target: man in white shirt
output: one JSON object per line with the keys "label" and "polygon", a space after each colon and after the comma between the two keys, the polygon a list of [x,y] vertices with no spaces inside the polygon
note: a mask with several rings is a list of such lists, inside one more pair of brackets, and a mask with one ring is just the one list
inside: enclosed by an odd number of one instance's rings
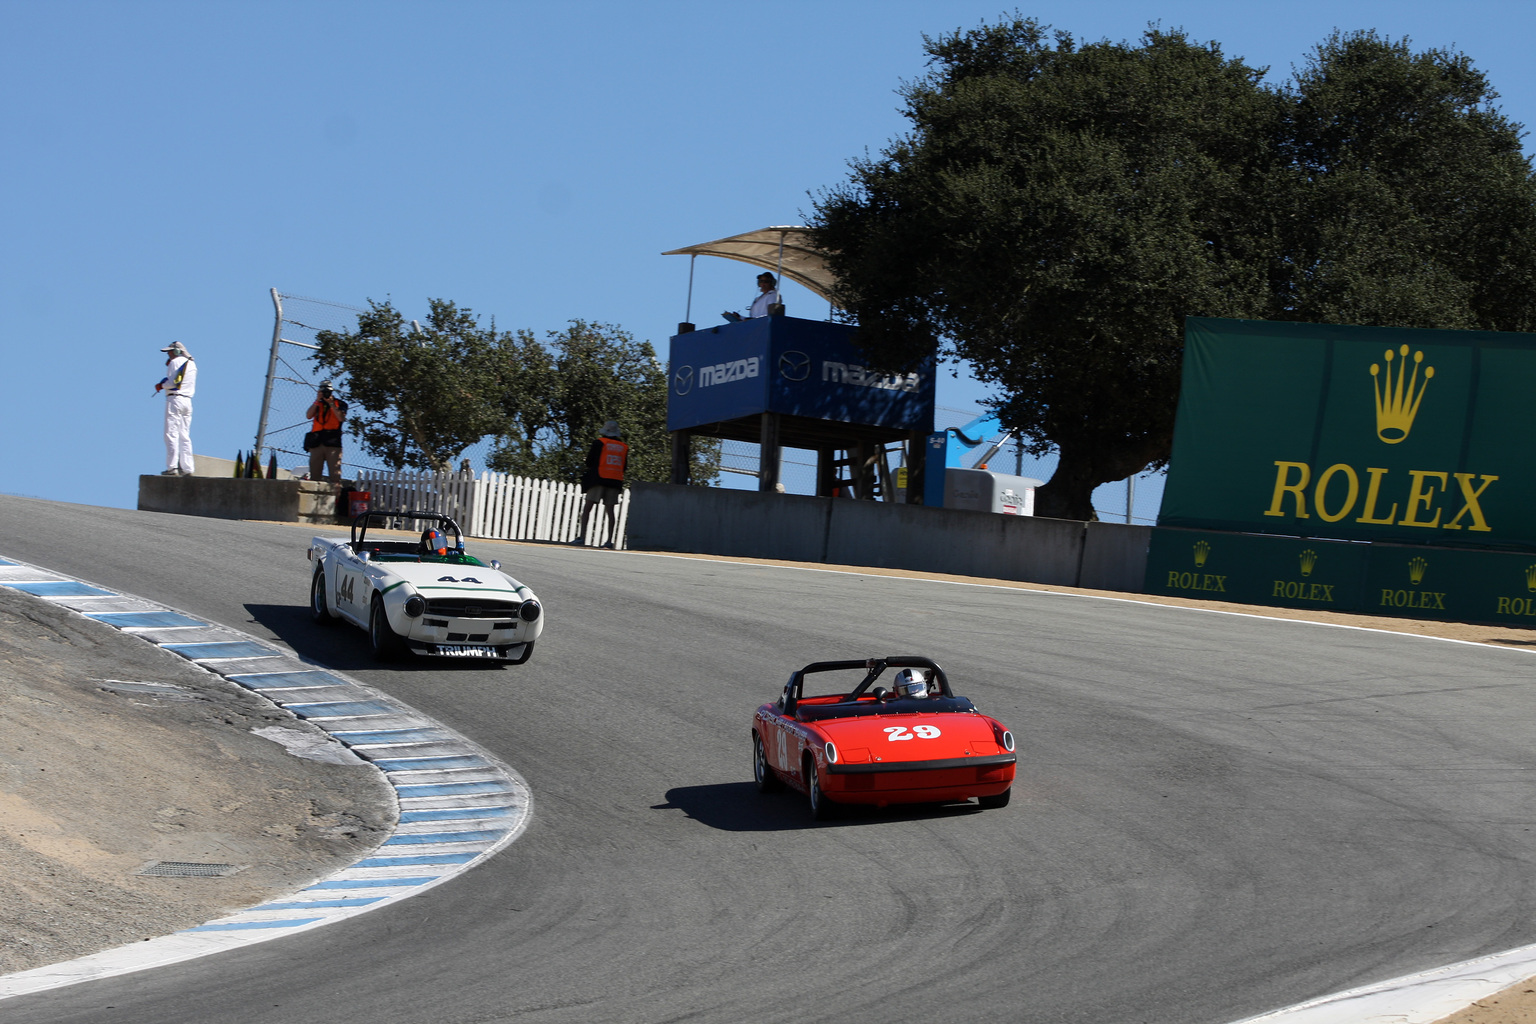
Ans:
{"label": "man in white shirt", "polygon": [[155,387],[156,392],[166,391],[165,434],[168,467],[161,475],[193,475],[194,465],[190,428],[192,413],[192,397],[195,391],[196,375],[195,363],[186,348],[179,341],[159,350],[167,354],[167,374]]}
{"label": "man in white shirt", "polygon": [[761,293],[753,302],[750,309],[750,317],[755,318],[770,316],[770,307],[781,302],[774,275],[765,272],[757,276],[757,280]]}

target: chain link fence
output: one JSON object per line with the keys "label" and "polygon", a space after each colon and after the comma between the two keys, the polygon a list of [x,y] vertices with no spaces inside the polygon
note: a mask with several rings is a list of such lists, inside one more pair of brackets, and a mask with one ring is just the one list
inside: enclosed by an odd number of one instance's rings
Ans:
{"label": "chain link fence", "polygon": [[[270,290],[276,312],[270,357],[254,451],[258,465],[265,466],[274,454],[280,466],[301,477],[308,472],[309,460],[302,441],[312,425],[305,413],[315,398],[318,385],[326,377],[315,364],[316,336],[322,330],[355,331],[360,308],[330,301],[282,294],[275,289]],[[353,479],[361,468],[373,468],[344,458],[353,448],[344,443],[343,478]],[[338,381],[337,396],[346,398],[344,384]]]}
{"label": "chain link fence", "polygon": [[[257,463],[264,467],[274,454],[280,466],[301,477],[308,473],[309,461],[302,442],[311,425],[305,414],[315,398],[318,384],[328,376],[313,361],[319,331],[355,332],[363,308],[327,300],[284,294],[272,288],[275,319],[268,373],[255,443]],[[354,481],[362,470],[380,470],[376,461],[357,461],[356,440],[344,432],[342,478]],[[488,436],[462,452],[460,462],[476,472],[484,471],[496,440]],[[345,378],[332,380],[337,396],[348,401]]]}

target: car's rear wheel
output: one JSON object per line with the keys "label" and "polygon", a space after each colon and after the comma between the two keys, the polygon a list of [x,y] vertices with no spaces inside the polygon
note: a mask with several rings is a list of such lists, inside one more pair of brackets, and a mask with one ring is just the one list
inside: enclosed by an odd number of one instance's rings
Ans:
{"label": "car's rear wheel", "polygon": [[805,775],[811,815],[814,820],[823,821],[832,818],[835,812],[835,804],[824,795],[819,784],[819,773],[814,756],[807,756],[805,764]]}
{"label": "car's rear wheel", "polygon": [[331,625],[336,622],[328,607],[326,580],[323,570],[317,570],[312,577],[311,598],[311,614],[313,622],[323,625]]}
{"label": "car's rear wheel", "polygon": [[979,806],[984,809],[992,809],[1001,808],[1007,806],[1011,797],[1011,788],[995,795],[978,797]]}
{"label": "car's rear wheel", "polygon": [[777,791],[782,788],[782,782],[768,764],[766,753],[760,734],[753,730],[753,746],[754,776],[757,790],[761,793],[767,793]]}
{"label": "car's rear wheel", "polygon": [[404,650],[403,640],[391,629],[381,597],[375,596],[371,605],[368,633],[372,650],[376,660],[385,661],[393,660]]}

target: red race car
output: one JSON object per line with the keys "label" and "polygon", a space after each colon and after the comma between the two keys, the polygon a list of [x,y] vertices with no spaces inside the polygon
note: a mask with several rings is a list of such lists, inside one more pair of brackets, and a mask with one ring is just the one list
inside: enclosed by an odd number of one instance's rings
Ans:
{"label": "red race car", "polygon": [[[931,659],[911,656],[813,663],[791,674],[779,700],[758,708],[753,725],[754,775],[759,792],[770,792],[786,784],[808,795],[813,818],[827,819],[836,804],[888,804],[961,801],[975,797],[983,808],[999,808],[1008,804],[1016,766],[1013,735],[1003,724],[977,711],[970,699],[954,696],[944,671]],[[889,668],[891,688],[874,685]],[[846,674],[857,670],[856,682]]]}

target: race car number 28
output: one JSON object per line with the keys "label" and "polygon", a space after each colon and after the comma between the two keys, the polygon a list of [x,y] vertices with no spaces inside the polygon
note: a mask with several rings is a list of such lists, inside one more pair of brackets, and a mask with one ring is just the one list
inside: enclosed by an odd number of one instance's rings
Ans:
{"label": "race car number 28", "polygon": [[938,727],[930,725],[915,725],[910,730],[906,727],[900,726],[887,727],[883,730],[888,734],[888,741],[902,741],[917,738],[930,739],[939,737],[942,733]]}

